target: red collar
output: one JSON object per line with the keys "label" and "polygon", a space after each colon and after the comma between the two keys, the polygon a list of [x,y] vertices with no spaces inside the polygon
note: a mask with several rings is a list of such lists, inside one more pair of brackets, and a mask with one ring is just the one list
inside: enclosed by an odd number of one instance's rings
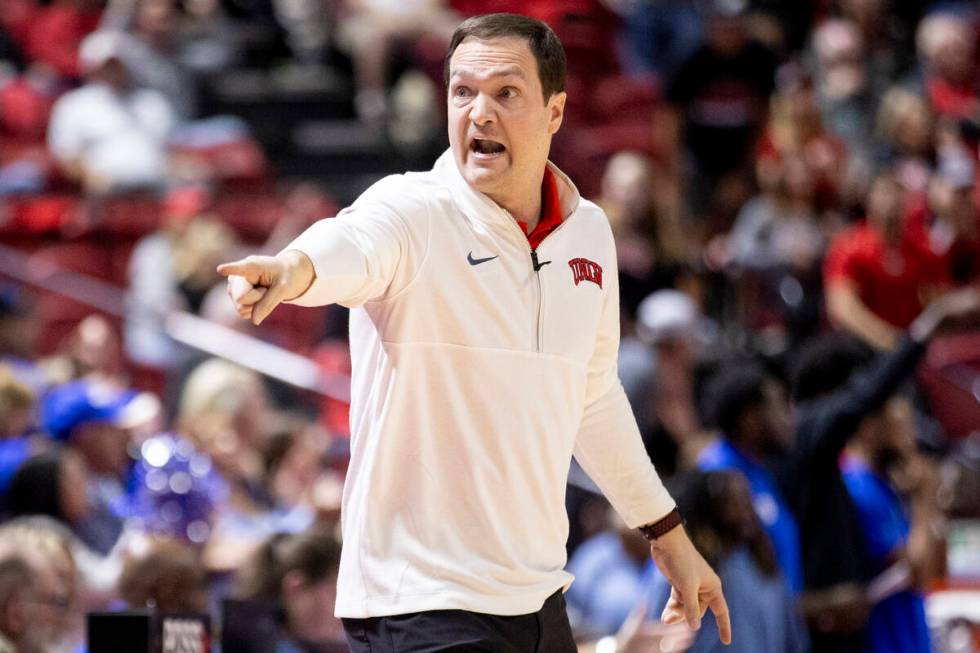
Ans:
{"label": "red collar", "polygon": [[532,250],[536,250],[545,237],[561,224],[563,218],[560,203],[557,183],[553,172],[546,166],[541,188],[542,198],[541,216],[534,230],[528,235],[527,230],[527,223],[518,220],[518,224],[527,236]]}

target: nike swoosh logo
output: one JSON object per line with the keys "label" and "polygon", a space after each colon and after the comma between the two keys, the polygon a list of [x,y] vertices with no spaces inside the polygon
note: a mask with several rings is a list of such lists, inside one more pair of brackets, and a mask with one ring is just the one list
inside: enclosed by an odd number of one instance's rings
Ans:
{"label": "nike swoosh logo", "polygon": [[498,258],[498,256],[494,256],[485,258],[474,258],[471,251],[468,255],[467,260],[471,266],[478,265]]}

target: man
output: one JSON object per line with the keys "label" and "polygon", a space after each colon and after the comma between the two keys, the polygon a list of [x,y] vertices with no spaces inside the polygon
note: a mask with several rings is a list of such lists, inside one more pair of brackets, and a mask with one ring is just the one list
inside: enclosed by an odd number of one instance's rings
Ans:
{"label": "man", "polygon": [[967,316],[974,318],[980,313],[980,292],[974,287],[951,292],[931,302],[902,335],[894,351],[879,355],[870,361],[866,348],[856,348],[857,343],[837,337],[817,340],[801,352],[794,371],[795,444],[778,463],[779,481],[799,523],[805,590],[803,605],[810,624],[813,652],[843,653],[862,651],[868,604],[866,583],[875,572],[864,550],[863,535],[858,513],[840,472],[839,459],[846,445],[880,419],[882,408],[914,371],[930,340]]}
{"label": "man", "polygon": [[159,415],[159,402],[151,395],[130,390],[124,391],[98,381],[83,379],[56,386],[43,396],[40,403],[40,420],[44,430],[55,440],[65,443],[80,455],[90,473],[88,492],[94,503],[93,510],[83,521],[75,526],[78,535],[87,546],[104,555],[111,551],[122,531],[124,517],[129,512],[127,486],[133,463],[128,453],[131,428],[149,424]]}
{"label": "man", "polygon": [[871,608],[865,642],[866,650],[876,653],[919,653],[931,650],[929,630],[926,620],[923,592],[930,582],[941,575],[945,560],[943,539],[937,527],[942,514],[938,499],[938,476],[935,465],[918,451],[916,446],[914,410],[906,398],[895,398],[890,401],[877,419],[867,421],[848,445],[842,469],[844,481],[857,510],[865,552],[872,564],[871,574],[879,575],[888,569],[908,571],[905,580],[892,586]]}
{"label": "man", "polygon": [[897,346],[904,331],[920,313],[940,281],[934,256],[923,242],[910,236],[903,220],[904,191],[892,173],[883,171],[873,179],[867,198],[867,220],[839,234],[830,245],[824,265],[827,313],[834,322],[878,350],[891,350]]}
{"label": "man", "polygon": [[100,32],[86,38],[79,51],[79,59],[87,77],[84,85],[63,95],[53,106],[47,137],[49,150],[68,177],[81,183],[87,192],[96,194],[159,187],[166,180],[168,159],[167,141],[179,121],[169,99],[158,91],[135,87],[123,62],[123,53],[130,42],[124,34]]}
{"label": "man", "polygon": [[568,525],[562,499],[572,452],[631,527],[647,526],[652,555],[675,588],[663,620],[697,627],[709,606],[716,613],[723,641],[731,641],[728,612],[718,579],[677,525],[678,513],[646,455],[616,371],[619,307],[614,243],[606,216],[547,161],[551,140],[563,119],[565,56],[558,38],[542,23],[517,15],[495,14],[467,19],[455,32],[446,61],[450,148],[429,172],[388,177],[371,188],[337,218],[316,223],[276,257],[253,257],[220,266],[240,314],[258,325],[282,300],[310,306],[337,303],[352,307],[352,454],[343,507],[344,541],[336,607],[354,651],[427,650],[575,651],[561,593],[573,580],[563,569]]}
{"label": "man", "polygon": [[785,453],[792,441],[789,408],[782,385],[759,366],[745,364],[723,369],[711,380],[706,394],[712,403],[712,421],[722,437],[702,450],[697,464],[703,470],[737,470],[744,475],[749,484],[754,509],[769,538],[781,570],[792,590],[798,593],[804,588],[798,525],[771,469],[771,462]]}

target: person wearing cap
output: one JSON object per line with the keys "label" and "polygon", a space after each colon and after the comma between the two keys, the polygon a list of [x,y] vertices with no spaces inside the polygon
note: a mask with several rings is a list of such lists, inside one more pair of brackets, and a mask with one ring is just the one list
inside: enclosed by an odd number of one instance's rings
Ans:
{"label": "person wearing cap", "polygon": [[450,148],[428,172],[387,176],[336,218],[318,221],[277,256],[254,256],[220,266],[240,315],[258,325],[284,300],[310,307],[338,303],[351,308],[351,458],[341,511],[344,536],[336,607],[353,651],[490,650],[576,652],[563,596],[573,579],[564,569],[569,525],[563,500],[573,454],[630,526],[645,534],[650,554],[674,586],[663,620],[698,628],[708,608],[716,614],[721,641],[730,641],[730,621],[720,581],[689,541],[674,503],[647,456],[616,370],[620,314],[615,246],[607,217],[598,206],[581,197],[569,178],[547,160],[552,138],[563,123],[565,52],[555,33],[544,23],[511,13],[468,18],[455,31],[445,63]]}
{"label": "person wearing cap", "polygon": [[123,518],[128,512],[127,484],[133,463],[128,453],[129,429],[153,420],[159,411],[159,402],[151,395],[130,390],[121,390],[100,382],[84,379],[57,386],[41,398],[40,410],[43,429],[54,439],[67,445],[79,453],[90,473],[89,492],[94,504],[91,516],[76,527],[80,538],[95,551],[105,554],[111,550],[122,530]]}
{"label": "person wearing cap", "polygon": [[167,141],[178,120],[170,101],[158,91],[135,87],[132,83],[123,58],[128,37],[121,33],[96,32],[82,42],[79,55],[86,82],[81,87],[65,94],[54,103],[47,138],[49,150],[69,178],[82,184],[87,192],[99,194],[109,192],[158,187],[166,180],[168,158]]}

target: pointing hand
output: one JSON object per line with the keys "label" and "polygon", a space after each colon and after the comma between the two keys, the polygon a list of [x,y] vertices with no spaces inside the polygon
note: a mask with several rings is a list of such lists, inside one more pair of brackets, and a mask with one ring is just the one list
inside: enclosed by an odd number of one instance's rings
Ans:
{"label": "pointing hand", "polygon": [[288,250],[276,256],[249,256],[244,259],[219,265],[216,272],[228,278],[228,293],[241,317],[249,320],[255,325],[259,324],[281,303],[302,295],[309,287],[316,275],[312,263],[306,255],[296,250]]}

